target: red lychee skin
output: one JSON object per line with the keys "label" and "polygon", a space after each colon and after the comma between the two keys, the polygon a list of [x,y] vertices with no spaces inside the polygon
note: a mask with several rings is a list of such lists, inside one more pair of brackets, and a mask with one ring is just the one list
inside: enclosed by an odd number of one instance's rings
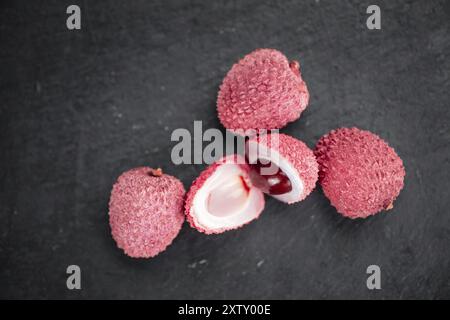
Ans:
{"label": "red lychee skin", "polygon": [[160,170],[147,167],[140,167],[128,171],[120,175],[112,190],[109,205],[109,219],[113,237],[117,244],[128,256],[136,258],[148,258],[153,257],[167,248],[178,234],[185,219],[183,208],[185,190],[182,183],[176,178],[166,174],[162,174]]}
{"label": "red lychee skin", "polygon": [[282,53],[273,49],[257,49],[246,56],[232,67],[221,84],[217,102],[218,116],[224,127],[234,132],[238,130],[278,129],[299,118],[309,101],[309,92],[301,76],[298,61],[290,62]]}
{"label": "red lychee skin", "polygon": [[326,196],[339,213],[350,218],[365,218],[387,209],[391,209],[404,184],[405,171],[402,160],[390,146],[378,136],[368,131],[361,130],[357,128],[341,128],[332,131],[321,138],[316,145],[315,152],[319,165],[319,181]]}
{"label": "red lychee skin", "polygon": [[185,213],[188,221],[192,228],[194,228],[203,233],[208,234],[218,234],[223,232],[240,228],[254,220],[258,218],[262,210],[258,214],[254,219],[236,227],[232,228],[223,228],[211,230],[205,228],[201,225],[198,222],[195,215],[192,210],[193,202],[194,198],[196,194],[202,187],[208,178],[212,176],[214,172],[218,169],[218,167],[227,163],[239,163],[244,172],[249,173],[250,167],[245,163],[245,159],[238,155],[229,155],[220,159],[211,165],[200,174],[192,184],[188,192],[186,197],[185,208]]}
{"label": "red lychee skin", "polygon": [[[295,138],[285,134],[271,133],[263,136],[258,136],[251,139],[248,141],[256,141],[261,145],[265,145],[272,150],[276,151],[292,165],[297,171],[300,177],[302,178],[304,186],[302,194],[299,195],[296,201],[288,202],[290,204],[304,200],[314,189],[318,178],[318,164],[312,150],[303,142]],[[278,143],[274,143],[275,140],[278,139]]]}

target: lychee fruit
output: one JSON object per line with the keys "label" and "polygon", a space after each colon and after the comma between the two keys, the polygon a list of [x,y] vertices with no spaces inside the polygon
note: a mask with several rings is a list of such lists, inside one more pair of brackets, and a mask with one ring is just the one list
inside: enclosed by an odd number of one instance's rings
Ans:
{"label": "lychee fruit", "polygon": [[218,96],[217,103],[218,116],[225,128],[237,133],[241,130],[278,129],[299,118],[309,101],[309,93],[306,85],[301,76],[298,61],[289,62],[285,55],[275,49],[257,49],[246,56],[232,67],[222,82]]}
{"label": "lychee fruit", "polygon": [[316,145],[315,152],[319,166],[319,181],[326,196],[339,213],[350,218],[365,218],[381,211],[391,209],[404,184],[405,171],[402,160],[390,146],[376,134],[356,128],[341,128],[332,131],[321,138]]}
{"label": "lychee fruit", "polygon": [[312,191],[315,187],[318,177],[318,165],[313,152],[306,144],[299,140],[286,134],[271,133],[269,134],[255,137],[247,141],[246,148],[247,160],[252,170],[250,176],[253,184],[262,191],[281,201],[291,204],[305,199]]}
{"label": "lychee fruit", "polygon": [[153,257],[166,249],[178,234],[185,219],[183,209],[185,190],[182,183],[175,177],[162,173],[162,169],[154,169],[147,167],[141,167],[127,171],[120,175],[112,190],[109,205],[109,217],[112,235],[118,246],[130,257],[141,258]]}
{"label": "lychee fruit", "polygon": [[193,227],[207,234],[219,233],[238,228],[259,217],[265,205],[264,192],[283,202],[292,203],[302,200],[313,190],[318,176],[318,166],[313,153],[304,143],[292,137],[281,134],[270,134],[249,140],[246,145],[246,156],[232,155],[224,157],[207,168],[194,182],[188,192],[185,208],[187,219]]}
{"label": "lychee fruit", "polygon": [[260,214],[264,207],[264,197],[263,193],[252,185],[249,178],[250,167],[245,163],[245,159],[241,156],[237,155],[229,155],[219,160],[211,165],[204,171],[200,175],[193,183],[187,195],[185,207],[186,216],[191,226],[207,234],[221,233],[225,231],[238,228],[257,218]]}

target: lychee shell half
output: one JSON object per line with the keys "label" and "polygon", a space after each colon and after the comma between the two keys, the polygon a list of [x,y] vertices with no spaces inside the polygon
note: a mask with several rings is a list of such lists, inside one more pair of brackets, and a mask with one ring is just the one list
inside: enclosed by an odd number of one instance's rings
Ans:
{"label": "lychee shell half", "polygon": [[257,49],[246,56],[232,67],[221,84],[217,102],[218,116],[224,127],[239,134],[239,130],[278,129],[299,118],[309,101],[309,92],[300,74],[299,63],[295,61],[289,62],[285,55],[275,49]]}
{"label": "lychee shell half", "polygon": [[264,207],[264,194],[256,188],[252,186],[248,174],[250,170],[243,157],[238,155],[229,155],[219,160],[211,165],[205,170],[201,174],[193,183],[188,192],[185,207],[185,211],[187,219],[191,226],[201,232],[208,234],[216,234],[239,228],[257,218],[258,218]]}
{"label": "lychee shell half", "polygon": [[185,192],[183,185],[177,178],[148,167],[141,167],[127,171],[120,175],[112,190],[109,205],[109,217],[112,235],[118,246],[130,257],[141,258],[153,257],[166,249],[178,234],[185,219],[183,208]]}
{"label": "lychee shell half", "polygon": [[271,133],[269,134],[255,137],[248,140],[246,150],[250,163],[254,162],[256,158],[267,160],[273,163],[283,171],[288,177],[292,185],[292,190],[288,193],[277,195],[272,195],[275,199],[291,204],[305,199],[312,191],[315,187],[318,177],[318,165],[313,152],[305,143],[295,138],[285,134]]}
{"label": "lychee shell half", "polygon": [[365,218],[381,211],[391,209],[404,184],[405,171],[402,160],[390,146],[376,134],[356,128],[341,128],[332,131],[321,138],[316,145],[315,154],[320,165],[319,180],[324,193],[336,210],[344,216],[351,218]]}

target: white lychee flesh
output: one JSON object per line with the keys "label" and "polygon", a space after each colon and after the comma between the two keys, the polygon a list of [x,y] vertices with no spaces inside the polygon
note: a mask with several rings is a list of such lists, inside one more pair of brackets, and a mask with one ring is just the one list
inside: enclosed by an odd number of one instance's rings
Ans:
{"label": "white lychee flesh", "polygon": [[303,194],[304,184],[302,179],[295,167],[286,159],[280,155],[280,153],[275,150],[271,149],[264,145],[260,144],[256,141],[249,141],[247,150],[250,163],[255,163],[259,158],[262,162],[269,161],[276,165],[289,179],[292,186],[292,190],[286,193],[278,195],[270,195],[276,199],[286,203],[292,203],[298,201],[299,195]]}
{"label": "white lychee flesh", "polygon": [[222,163],[220,164],[214,164],[203,173],[196,181],[191,188],[186,204],[186,211],[188,219],[192,226],[205,233],[218,233],[237,228],[248,223],[258,217],[264,207],[264,196],[262,192],[256,188],[252,186],[248,174],[249,167],[245,164],[231,163]]}
{"label": "white lychee flesh", "polygon": [[[247,155],[250,164],[254,164],[259,158],[263,163],[265,159],[276,165],[290,181],[291,189],[287,189],[285,193],[280,193],[285,186],[279,185],[278,192],[268,193],[273,197],[283,202],[290,204],[301,201],[309,195],[315,187],[318,176],[318,165],[313,152],[305,143],[293,137],[284,134],[274,133],[255,137],[248,140],[246,145]],[[269,172],[267,178],[277,172]],[[263,173],[264,167],[261,171],[261,177]]]}

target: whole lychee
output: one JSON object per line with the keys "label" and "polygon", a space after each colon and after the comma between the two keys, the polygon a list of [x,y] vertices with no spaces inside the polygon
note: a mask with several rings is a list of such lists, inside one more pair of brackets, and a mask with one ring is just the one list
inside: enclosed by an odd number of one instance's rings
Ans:
{"label": "whole lychee", "polygon": [[316,145],[315,153],[319,166],[319,181],[326,196],[339,213],[350,218],[365,218],[381,211],[391,209],[395,200],[403,187],[405,172],[402,160],[390,146],[378,136],[370,132],[356,128],[341,128],[332,131],[321,138]]}
{"label": "whole lychee", "polygon": [[309,94],[306,85],[301,76],[298,61],[290,61],[280,52],[273,49],[257,49],[246,56],[232,67],[221,84],[217,102],[218,117],[225,128],[235,132],[239,130],[278,129],[299,118],[309,101]]}
{"label": "whole lychee", "polygon": [[109,217],[112,235],[118,246],[129,256],[137,258],[147,258],[155,256],[166,249],[178,234],[185,219],[183,208],[185,190],[182,183],[175,177],[162,173],[161,169],[154,169],[147,167],[141,167],[127,171],[120,175],[112,190],[109,205]]}

